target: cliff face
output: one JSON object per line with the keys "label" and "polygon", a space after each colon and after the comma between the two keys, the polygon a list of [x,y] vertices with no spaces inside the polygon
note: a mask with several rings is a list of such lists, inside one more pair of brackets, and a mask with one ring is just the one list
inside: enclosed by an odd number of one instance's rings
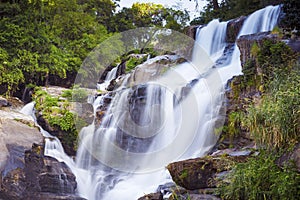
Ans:
{"label": "cliff face", "polygon": [[10,102],[5,104],[13,106],[0,109],[0,192],[0,199],[8,199],[12,200],[27,199],[81,199],[76,194],[76,182],[75,177],[64,163],[61,163],[54,159],[44,156],[44,139],[31,117],[24,115],[13,109],[16,105]]}
{"label": "cliff face", "polygon": [[264,41],[267,40],[274,42],[278,40],[278,35],[274,34],[273,34],[270,32],[263,32],[261,33],[254,34],[248,35],[244,35],[240,37],[237,41],[237,44],[241,53],[240,58],[242,66],[243,67],[246,62],[250,59],[253,59],[253,56],[251,56],[251,52],[252,46],[256,43],[258,47],[261,47]]}

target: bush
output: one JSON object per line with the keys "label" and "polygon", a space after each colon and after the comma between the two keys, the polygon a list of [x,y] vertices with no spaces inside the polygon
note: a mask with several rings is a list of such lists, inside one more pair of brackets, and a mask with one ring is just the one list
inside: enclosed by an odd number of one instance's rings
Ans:
{"label": "bush", "polygon": [[257,143],[270,148],[277,148],[286,147],[292,144],[299,142],[300,122],[300,92],[299,83],[300,77],[298,69],[286,77],[284,81],[281,81],[281,85],[277,83],[277,79],[272,82],[271,81],[271,85],[275,85],[273,91],[263,97],[261,103],[258,105],[252,105],[248,110],[248,115],[246,115],[244,120],[246,127],[254,137]]}
{"label": "bush", "polygon": [[75,125],[75,120],[78,120],[78,117],[73,113],[69,111],[70,106],[68,101],[61,99],[57,97],[50,96],[46,91],[36,88],[35,92],[33,96],[34,100],[36,103],[35,107],[37,111],[41,113],[43,117],[49,124],[52,127],[58,128],[59,130],[63,131],[64,134],[62,138],[60,138],[63,144],[66,144],[71,147],[75,150],[77,143],[78,132]]}
{"label": "bush", "polygon": [[276,199],[290,199],[288,200],[297,199],[300,195],[300,175],[295,171],[294,166],[286,166],[282,169],[278,167],[275,163],[277,156],[271,154],[267,152],[262,152],[259,156],[249,159],[249,161],[245,163],[241,163],[236,165],[232,172],[227,176],[227,182],[229,181],[229,184],[225,182],[225,181],[222,182],[218,191],[223,199],[251,199],[255,200]]}

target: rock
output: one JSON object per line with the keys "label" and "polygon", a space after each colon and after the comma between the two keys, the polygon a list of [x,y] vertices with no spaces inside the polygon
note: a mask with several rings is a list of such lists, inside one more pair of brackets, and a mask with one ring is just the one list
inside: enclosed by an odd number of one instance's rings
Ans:
{"label": "rock", "polygon": [[34,123],[32,118],[28,116],[12,110],[8,111],[0,110],[0,175],[0,199],[24,199],[26,191],[27,193],[28,182],[26,182],[26,174],[24,170],[26,167],[26,163],[24,158],[26,149],[30,149],[33,142],[39,143],[43,143],[43,138],[38,128],[34,126]]}
{"label": "rock", "polygon": [[298,144],[297,144],[291,152],[284,153],[276,162],[280,167],[282,167],[291,163],[292,162],[294,163],[299,173],[300,171],[300,143]]}
{"label": "rock", "polygon": [[73,132],[69,131],[64,131],[57,125],[51,126],[48,120],[44,118],[41,112],[36,114],[37,116],[37,122],[44,130],[48,132],[53,136],[57,137],[61,142],[62,146],[63,146],[66,153],[70,156],[75,156],[76,154],[76,148],[75,148],[77,136],[75,136]]}
{"label": "rock", "polygon": [[34,92],[34,87],[25,87],[25,88],[22,95],[22,102],[24,102],[24,104],[30,103],[32,100],[32,96]]}
{"label": "rock", "polygon": [[21,109],[24,105],[24,104],[19,98],[15,97],[12,97],[8,98],[9,103],[11,104],[10,107],[15,110],[21,110]]}
{"label": "rock", "polygon": [[25,151],[25,156],[18,158],[23,160],[23,166],[21,166],[8,172],[4,175],[0,190],[0,198],[7,199],[42,199],[46,200],[51,199],[83,199],[76,195],[76,189],[77,185],[76,182],[75,177],[67,166],[63,163],[61,163],[54,159],[49,157],[44,157],[44,148],[42,144],[33,144],[31,149]]}
{"label": "rock", "polygon": [[230,20],[227,25],[226,40],[227,43],[233,43],[235,42],[240,31],[242,27],[244,22],[247,18],[248,17],[242,16],[241,17],[234,19]]}
{"label": "rock", "polygon": [[0,181],[1,185],[0,190],[0,199],[2,200],[6,199],[15,200],[21,199],[23,198],[26,191],[26,186],[25,175],[22,169],[21,168],[17,168],[7,173],[5,177]]}
{"label": "rock", "polygon": [[[100,105],[96,107],[96,111],[94,112],[96,112],[95,123],[96,127],[99,126],[102,121],[103,117],[104,117],[113,98],[116,93],[114,92],[109,92],[105,94],[100,94],[103,95],[104,95],[102,99],[102,103],[100,103]],[[101,125],[105,126],[104,124]]]}
{"label": "rock", "polygon": [[20,113],[12,111],[8,112],[1,110],[0,111],[0,170],[1,174],[5,176],[9,171],[19,168],[24,166],[24,153],[25,149],[30,149],[33,142],[39,143],[43,141],[43,138],[38,128],[34,126],[33,120],[29,117]]}
{"label": "rock", "polygon": [[162,56],[158,56],[149,60],[142,64],[137,66],[129,78],[128,83],[127,85],[134,86],[134,85],[143,84],[156,79],[162,75],[164,73],[172,66],[177,64],[177,61],[181,58],[175,55],[164,55]]}
{"label": "rock", "polygon": [[186,29],[185,33],[186,35],[194,39],[196,39],[196,35],[197,29],[200,27],[198,26],[190,26]]}
{"label": "rock", "polygon": [[110,83],[107,88],[107,91],[113,91],[116,87],[117,83],[115,79],[114,79],[110,81]]}
{"label": "rock", "polygon": [[188,196],[190,200],[221,200],[221,199],[213,195],[205,194],[191,194]]}
{"label": "rock", "polygon": [[162,193],[158,192],[156,193],[154,193],[148,194],[138,199],[139,200],[163,200],[163,196]]}
{"label": "rock", "polygon": [[270,40],[274,42],[278,40],[278,36],[275,34],[271,34],[271,32],[261,32],[263,33],[258,33],[254,34],[246,35],[241,36],[237,41],[237,44],[239,48],[241,53],[240,57],[242,66],[250,59],[251,59],[251,53],[252,45],[255,43],[260,47],[263,43],[266,40]]}
{"label": "rock", "polygon": [[296,52],[300,52],[300,38],[295,38],[297,39],[292,39],[285,41],[288,46],[294,51]]}
{"label": "rock", "polygon": [[239,162],[244,162],[247,160],[247,156],[238,156],[234,157],[230,156],[225,156],[215,157],[207,156],[207,157],[192,159],[177,162],[169,164],[167,167],[171,175],[174,182],[178,185],[190,190],[200,189],[204,188],[215,187],[214,179],[217,173],[219,173],[223,171],[227,171],[231,169],[234,163]]}
{"label": "rock", "polygon": [[0,96],[0,108],[3,107],[7,107],[11,105],[8,101],[8,100]]}
{"label": "rock", "polygon": [[[108,73],[114,68],[117,66],[114,65],[109,65],[102,73],[98,81],[99,84],[100,82],[100,84],[104,82]],[[118,77],[126,73],[126,60],[122,61],[117,67],[119,68],[117,68],[116,77]]]}
{"label": "rock", "polygon": [[70,103],[70,111],[76,114],[80,120],[84,121],[87,124],[91,124],[93,122],[94,118],[94,110],[93,105],[89,103],[71,102]]}

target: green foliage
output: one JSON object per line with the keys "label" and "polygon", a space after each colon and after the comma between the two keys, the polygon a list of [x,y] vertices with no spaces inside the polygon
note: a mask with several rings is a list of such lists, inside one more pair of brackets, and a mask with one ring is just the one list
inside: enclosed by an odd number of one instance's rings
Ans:
{"label": "green foliage", "polygon": [[114,15],[112,19],[111,31],[122,32],[131,29],[139,27],[153,27],[151,26],[159,27],[163,27],[168,28],[179,31],[183,31],[184,27],[186,27],[189,20],[189,16],[187,11],[177,10],[170,8],[164,8],[161,4],[147,3],[134,3],[131,8],[124,8],[119,12]]}
{"label": "green foliage", "polygon": [[245,119],[245,123],[246,127],[254,137],[254,138],[258,144],[265,145],[269,148],[275,148],[286,147],[292,144],[299,142],[300,120],[300,91],[299,87],[300,81],[299,70],[292,73],[285,77],[285,81],[281,81],[280,86],[275,79],[271,84],[280,87],[275,90],[273,89],[271,93],[264,96],[260,105],[255,106],[251,106],[248,110],[248,114]]}
{"label": "green foliage", "polygon": [[249,159],[248,162],[244,163],[237,164],[233,170],[228,176],[229,184],[224,182],[218,187],[220,187],[219,191],[222,199],[247,199],[251,200],[280,199],[290,200],[294,199],[296,200],[300,195],[300,176],[292,166],[286,166],[282,169],[278,167],[275,163],[278,157],[267,152],[262,152],[259,156]]}
{"label": "green foliage", "polygon": [[[41,113],[44,119],[49,122],[50,126],[58,129],[65,132],[65,135],[61,138],[63,143],[68,145],[72,147],[76,147],[78,134],[75,124],[75,120],[78,120],[78,117],[74,113],[70,112],[70,103],[66,100],[56,97],[50,96],[46,91],[36,88],[34,95],[34,101],[36,102],[35,107],[37,111]],[[68,92],[63,93],[68,95]]]}
{"label": "green foliage", "polygon": [[180,179],[184,179],[188,177],[188,170],[186,169],[184,169],[181,173],[179,177]]}
{"label": "green foliage", "polygon": [[68,99],[68,101],[82,102],[86,102],[87,101],[88,93],[86,90],[87,89],[79,88],[78,86],[74,86],[73,89],[65,90],[63,92],[61,96]]}
{"label": "green foliage", "polygon": [[[244,115],[237,115],[235,111],[228,115],[228,123],[223,132],[230,136],[236,134],[241,128],[249,131],[256,142],[262,146],[269,148],[284,148],[291,144],[299,143],[299,137],[297,133],[300,131],[299,121],[300,117],[300,91],[298,86],[300,78],[299,74],[300,70],[297,61],[297,54],[293,52],[287,45],[282,42],[276,42],[269,40],[265,40],[260,46],[255,42],[251,49],[251,57],[244,66],[243,71],[244,75],[234,78],[231,86],[233,93],[233,100],[239,105],[243,105],[239,112]],[[259,102],[248,102],[241,98],[241,94],[246,94],[252,91],[265,93]]]}
{"label": "green foliage", "polygon": [[282,9],[285,14],[285,15],[281,22],[280,21],[281,26],[290,31],[293,30],[297,30],[297,34],[299,35],[300,34],[299,29],[300,31],[300,15],[299,17],[300,9],[300,2],[297,0],[283,0],[284,4]]}
{"label": "green foliage", "polygon": [[200,17],[199,17],[195,19],[190,23],[195,24],[206,24],[212,20],[213,19],[219,19],[223,21],[225,21],[239,17],[245,15],[243,16],[248,15],[259,9],[264,7],[268,5],[276,4],[280,4],[280,0],[224,0],[220,3],[218,3],[218,1],[213,0],[209,0],[207,5],[205,6],[203,11],[200,12]]}
{"label": "green foliage", "polygon": [[[75,0],[71,0],[61,1],[63,0],[47,1],[38,0],[36,1],[11,1],[6,3],[2,2],[0,4],[1,9],[0,22],[0,38],[1,42],[0,57],[0,69],[5,68],[0,73],[1,77],[0,84],[7,88],[7,94],[11,94],[18,89],[18,86],[23,83],[27,84],[32,83],[39,85],[46,85],[48,82],[48,78],[51,74],[62,78],[66,78],[67,73],[72,72],[73,73],[77,71],[83,60],[87,55],[95,46],[108,37],[108,34],[104,25],[97,21],[97,17],[83,9],[83,5],[78,4]],[[102,5],[113,3],[109,0],[105,0]]]}
{"label": "green foliage", "polygon": [[239,129],[242,117],[243,117],[243,113],[241,112],[231,112],[228,117],[228,133],[230,136],[232,138],[236,136],[240,133],[240,129]]}
{"label": "green foliage", "polygon": [[132,57],[130,58],[129,59],[126,63],[126,71],[127,73],[134,69],[136,66],[146,61],[147,57],[148,56],[145,56],[141,58]]}
{"label": "green foliage", "polygon": [[290,47],[288,47],[285,43],[281,42],[274,42],[270,40],[265,40],[260,48],[260,49],[257,55],[257,68],[259,68],[262,74],[263,78],[263,83],[267,85],[268,87],[270,81],[274,80],[276,79],[277,80],[272,83],[280,83],[293,69],[297,60],[298,55],[292,51]]}
{"label": "green foliage", "polygon": [[[39,85],[47,85],[49,82],[49,77],[59,77],[62,79],[66,78],[68,74],[75,74],[79,70],[85,58],[89,55],[89,60],[84,63],[84,67],[88,69],[86,73],[81,75],[90,80],[98,80],[97,75],[102,69],[111,63],[99,62],[99,60],[104,61],[113,60],[115,55],[126,47],[117,36],[114,42],[108,45],[102,42],[114,34],[111,32],[118,32],[139,27],[149,26],[164,27],[179,30],[183,30],[189,20],[189,16],[186,11],[176,10],[169,8],[165,8],[161,5],[150,3],[137,3],[133,4],[132,8],[125,8],[116,13],[117,1],[111,0],[55,0],[49,1],[39,0],[31,1],[27,0],[25,1],[5,1],[0,2],[0,39],[1,43],[0,52],[0,81],[1,87],[7,90],[6,94],[10,95],[20,88],[17,87],[32,83]],[[100,54],[105,56],[102,58],[95,58],[89,53],[101,42]],[[146,46],[148,42],[142,43],[141,41],[153,33],[137,34],[137,38],[141,47]]]}

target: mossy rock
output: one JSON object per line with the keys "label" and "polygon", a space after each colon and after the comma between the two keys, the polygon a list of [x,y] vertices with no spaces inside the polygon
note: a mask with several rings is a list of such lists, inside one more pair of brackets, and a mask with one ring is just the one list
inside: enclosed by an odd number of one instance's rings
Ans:
{"label": "mossy rock", "polygon": [[247,160],[247,156],[230,156],[224,155],[216,157],[208,156],[201,158],[191,159],[177,162],[169,164],[167,167],[173,179],[176,184],[189,190],[203,189],[204,188],[215,187],[213,179],[214,179],[216,174],[225,171],[231,170],[235,163],[245,162]]}

